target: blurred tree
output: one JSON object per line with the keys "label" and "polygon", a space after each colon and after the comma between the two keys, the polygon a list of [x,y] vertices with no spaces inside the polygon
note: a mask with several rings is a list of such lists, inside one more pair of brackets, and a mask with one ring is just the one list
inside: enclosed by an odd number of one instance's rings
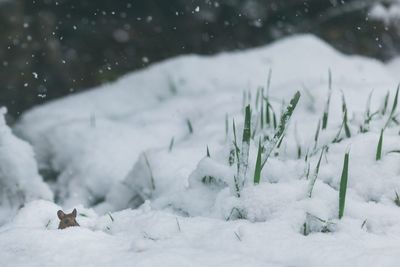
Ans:
{"label": "blurred tree", "polygon": [[[146,66],[150,63],[180,54],[193,53],[207,54],[262,45],[289,34],[308,32],[315,34],[326,40],[345,53],[356,53],[375,57],[381,59],[388,59],[397,54],[400,48],[398,23],[390,23],[382,17],[382,10],[388,10],[398,1],[360,0],[223,0],[120,0],[116,1],[98,0],[3,0],[0,4],[0,97],[0,105],[6,105],[13,116],[18,116],[24,110],[38,104],[112,80],[127,72]],[[374,16],[370,16],[370,11],[375,8]],[[380,9],[380,17],[376,9],[377,4]]]}

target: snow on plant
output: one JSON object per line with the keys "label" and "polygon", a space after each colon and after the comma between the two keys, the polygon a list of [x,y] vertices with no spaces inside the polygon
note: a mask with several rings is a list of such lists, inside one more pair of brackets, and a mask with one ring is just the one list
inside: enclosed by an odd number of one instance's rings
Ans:
{"label": "snow on plant", "polygon": [[297,91],[291,100],[285,111],[281,116],[280,122],[275,133],[273,137],[267,144],[265,149],[264,158],[262,161],[261,168],[262,169],[266,163],[276,145],[282,140],[284,136],[285,130],[287,127],[289,120],[293,113],[295,109],[300,98],[300,93],[301,92]]}
{"label": "snow on plant", "polygon": [[248,161],[250,145],[251,131],[251,112],[250,105],[248,105],[245,109],[245,118],[242,137],[242,146],[240,151],[240,155],[237,159],[237,166],[238,164],[237,170],[238,170],[237,174],[234,179],[235,179],[236,193],[239,198],[240,196],[240,190],[242,189],[246,176],[248,165]]}

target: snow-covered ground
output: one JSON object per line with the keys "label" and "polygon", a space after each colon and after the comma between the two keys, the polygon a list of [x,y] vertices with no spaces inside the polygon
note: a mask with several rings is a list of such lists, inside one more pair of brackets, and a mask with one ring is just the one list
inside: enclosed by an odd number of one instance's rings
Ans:
{"label": "snow-covered ground", "polygon": [[[341,54],[322,41],[310,35],[288,37],[266,47],[233,53],[225,53],[210,57],[182,56],[128,75],[115,82],[85,93],[74,95],[36,108],[24,114],[12,133],[4,121],[0,121],[0,223],[0,266],[282,266],[398,266],[400,259],[400,208],[395,203],[396,191],[400,192],[400,154],[399,129],[395,111],[389,119],[399,78],[397,61],[386,65],[377,60]],[[257,100],[257,89],[267,86],[270,69],[272,74],[268,98],[278,116],[297,90],[302,93],[279,149],[275,149],[261,172],[261,182],[256,186],[253,182],[259,137],[273,136],[273,126],[261,128],[261,102]],[[238,165],[229,161],[234,139],[232,120],[236,122],[237,140],[241,149],[245,104],[252,106],[252,130],[255,134],[251,140],[246,180],[238,198],[234,181]],[[344,216],[338,220],[339,188],[345,151],[350,151],[349,174]],[[58,222],[56,211],[61,208],[70,211],[77,207],[79,227],[57,230]],[[327,129],[321,131],[315,143],[315,133],[326,105],[329,87],[332,88]],[[310,179],[306,174],[309,165],[312,174],[325,144],[329,147],[322,159],[317,180],[309,198]],[[350,137],[346,136],[343,128],[342,95],[346,102]],[[376,153],[381,130],[389,122],[383,133],[382,159],[376,161]],[[367,126],[365,119],[369,95],[371,120]],[[387,91],[390,95],[384,109]],[[332,142],[338,136],[340,142]],[[210,157],[206,156],[208,146]]]}

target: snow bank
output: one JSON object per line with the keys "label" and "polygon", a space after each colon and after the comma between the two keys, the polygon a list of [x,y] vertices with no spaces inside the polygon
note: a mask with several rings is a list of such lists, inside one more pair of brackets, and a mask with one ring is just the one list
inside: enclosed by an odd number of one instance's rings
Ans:
{"label": "snow bank", "polygon": [[[400,192],[399,145],[397,111],[390,115],[398,80],[391,67],[372,59],[341,54],[310,34],[284,39],[268,46],[243,52],[224,53],[211,57],[185,56],[163,62],[126,76],[116,82],[88,92],[71,96],[36,108],[24,114],[14,131],[32,143],[38,158],[39,168],[51,185],[57,203],[67,209],[78,207],[80,228],[57,231],[56,205],[46,201],[33,202],[22,209],[13,221],[0,229],[0,253],[0,257],[23,267],[31,255],[40,255],[37,265],[124,266],[134,262],[136,266],[277,266],[395,266],[399,259],[397,234],[400,230],[400,209],[395,203],[396,192]],[[281,145],[273,151],[262,172],[260,185],[253,184],[259,137],[272,138],[273,126],[260,130],[260,104],[256,104],[257,88],[267,84],[269,69],[273,72],[268,96],[272,107],[278,116],[298,89],[301,93],[301,98],[290,121]],[[248,169],[243,188],[238,199],[234,179],[238,167],[232,157],[234,135],[232,122],[235,118],[237,141],[241,148],[243,121],[243,107],[246,103],[252,106],[252,131],[258,128],[250,142]],[[338,219],[338,194],[345,151],[350,151],[349,177],[344,218]],[[316,129],[326,105],[329,86],[332,88],[328,125],[315,142]],[[322,158],[319,173],[310,198],[307,170],[314,172],[321,150],[329,146]],[[380,131],[385,127],[381,160],[375,160]],[[347,137],[343,128],[343,96],[347,107],[347,126],[352,136]]]}
{"label": "snow bank", "polygon": [[[194,218],[177,216],[163,211],[152,210],[147,203],[136,210],[127,210],[98,217],[93,211],[79,207],[77,220],[81,226],[58,230],[56,212],[59,207],[50,202],[40,201],[30,203],[21,210],[13,222],[0,229],[0,256],[3,266],[58,266],[62,267],[75,266],[137,266],[141,267],[164,266],[310,266],[396,266],[400,258],[398,252],[400,245],[397,233],[400,229],[398,223],[390,225],[390,234],[375,234],[368,231],[369,227],[361,228],[358,221],[346,220],[335,233],[315,233],[305,237],[296,228],[301,221],[294,215],[284,220],[270,220],[258,223],[251,223],[245,220],[225,221],[208,218]],[[394,208],[386,211],[398,214]],[[388,213],[380,213],[379,216],[388,216]]]}
{"label": "snow bank", "polygon": [[[141,152],[151,148],[167,148],[174,137],[175,147],[187,146],[188,154],[174,159],[190,165],[182,173],[183,178],[187,176],[204,154],[205,148],[208,144],[214,151],[221,148],[225,116],[229,113],[229,118],[237,117],[240,113],[242,91],[265,85],[269,68],[273,73],[271,95],[279,103],[279,99],[288,99],[296,89],[305,89],[314,96],[310,99],[305,92],[302,101],[309,109],[320,110],[325,102],[328,69],[332,71],[336,91],[333,97],[333,107],[341,101],[340,90],[345,90],[348,104],[354,111],[364,110],[369,90],[375,89],[374,98],[383,97],[384,91],[379,89],[395,88],[396,81],[387,72],[383,64],[374,60],[353,56],[342,55],[317,38],[309,35],[288,38],[266,47],[243,52],[221,54],[213,57],[186,56],[170,60],[124,77],[112,84],[105,85],[92,91],[71,96],[36,108],[24,114],[16,129],[18,134],[32,143],[38,158],[40,170],[51,175],[47,178],[58,180],[54,187],[57,199],[68,206],[79,203],[93,205],[103,202],[113,185],[125,179]],[[195,132],[192,137],[188,132],[187,120],[190,120]],[[341,121],[340,116],[332,116],[332,120]],[[308,135],[307,131],[299,130],[300,134]],[[304,113],[315,118],[315,113]]]}
{"label": "snow bank", "polygon": [[42,178],[38,173],[38,169],[31,146],[26,142],[19,139],[12,134],[11,130],[6,124],[4,116],[7,112],[5,108],[1,108],[0,111],[0,224],[8,220],[15,210],[22,206],[26,202],[36,199],[40,199],[52,200],[53,196],[47,185],[43,182]]}

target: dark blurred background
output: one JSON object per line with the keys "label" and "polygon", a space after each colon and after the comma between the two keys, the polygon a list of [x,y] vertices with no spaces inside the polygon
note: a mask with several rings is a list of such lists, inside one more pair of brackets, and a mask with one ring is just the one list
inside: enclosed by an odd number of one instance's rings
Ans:
{"label": "dark blurred background", "polygon": [[25,110],[35,105],[66,95],[85,90],[96,85],[113,80],[125,73],[176,55],[189,53],[212,54],[221,51],[234,50],[263,45],[287,35],[306,32],[316,34],[344,53],[366,55],[383,60],[387,60],[397,55],[400,50],[400,26],[393,10],[400,5],[397,0],[388,1],[372,0],[224,0],[76,0],[0,0],[0,105],[7,106],[11,115],[16,118]]}

